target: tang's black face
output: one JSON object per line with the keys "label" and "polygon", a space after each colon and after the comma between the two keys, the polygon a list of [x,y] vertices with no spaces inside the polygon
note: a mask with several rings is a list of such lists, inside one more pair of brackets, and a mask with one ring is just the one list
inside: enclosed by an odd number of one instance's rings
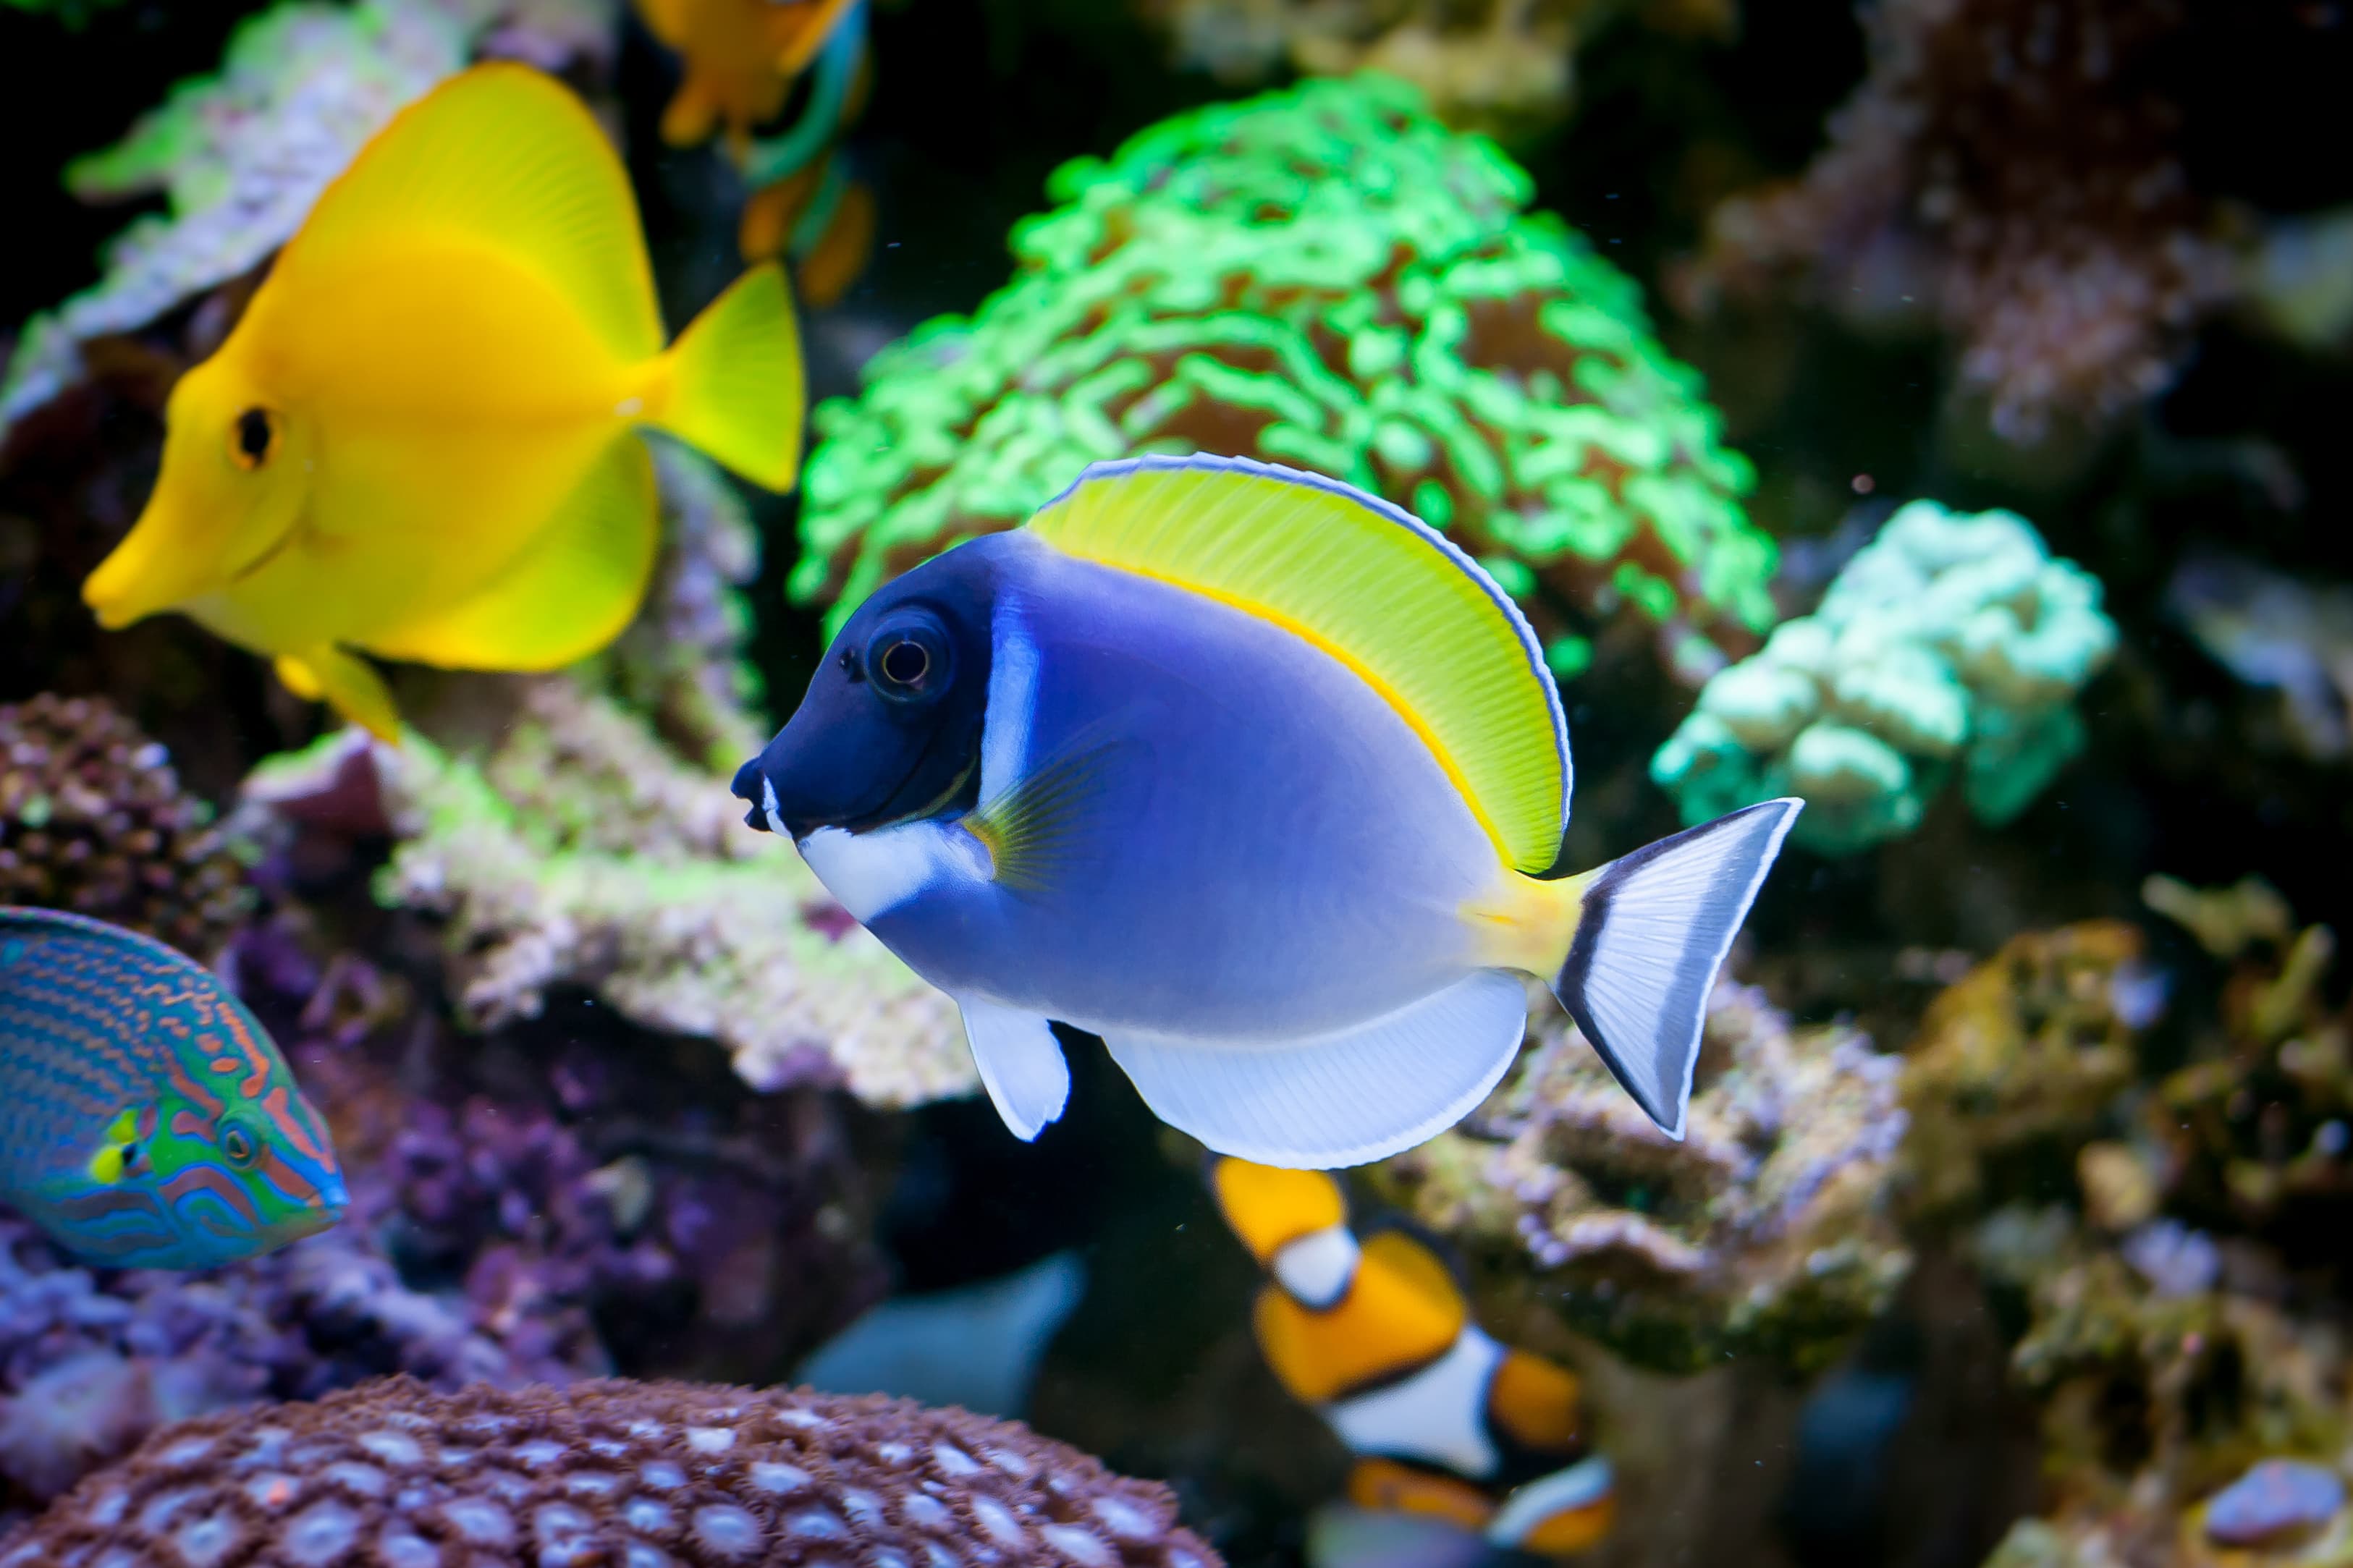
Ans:
{"label": "tang's black face", "polygon": [[968,796],[976,784],[990,663],[989,627],[997,579],[992,561],[1001,540],[993,537],[961,545],[888,584],[863,603],[837,635],[797,710],[761,754],[738,771],[732,790],[750,805],[746,824],[765,831],[777,826],[797,839],[824,826],[859,832],[934,813]]}

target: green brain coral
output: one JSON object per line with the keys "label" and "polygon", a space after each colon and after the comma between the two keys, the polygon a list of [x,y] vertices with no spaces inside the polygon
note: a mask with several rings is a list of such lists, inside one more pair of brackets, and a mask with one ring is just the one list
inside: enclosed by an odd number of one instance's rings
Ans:
{"label": "green brain coral", "polygon": [[1780,626],[1761,652],[1710,679],[1694,710],[1652,759],[1652,777],[1677,796],[1685,821],[1699,822],[1753,801],[1794,793],[1809,802],[1794,831],[1798,840],[1827,853],[1848,853],[1909,831],[1957,767],[1967,804],[1981,820],[1998,826],[2021,811],[2084,743],[2073,698],[2115,651],[2116,627],[2102,611],[2099,582],[2071,562],[2052,557],[2031,525],[2010,511],[1956,514],[1928,500],[1905,506],[1841,572],[1815,614]]}
{"label": "green brain coral", "polygon": [[1094,461],[1148,451],[1245,455],[1336,476],[1409,507],[1479,556],[1535,617],[1556,670],[1574,674],[1612,624],[1657,626],[1672,666],[1695,681],[1770,626],[1774,545],[1742,512],[1753,470],[1724,445],[1694,373],[1667,357],[1650,331],[1635,286],[1553,215],[1525,212],[1532,182],[1488,140],[1447,131],[1404,83],[1362,76],[1186,112],[1138,134],[1107,160],[1078,159],[1051,176],[1056,208],[1015,226],[1016,276],[970,318],[940,318],[873,359],[862,395],[817,410],[820,443],[804,472],[804,554],[789,583],[797,602],[831,605],[834,626],[881,583],[966,537],[1015,526]]}

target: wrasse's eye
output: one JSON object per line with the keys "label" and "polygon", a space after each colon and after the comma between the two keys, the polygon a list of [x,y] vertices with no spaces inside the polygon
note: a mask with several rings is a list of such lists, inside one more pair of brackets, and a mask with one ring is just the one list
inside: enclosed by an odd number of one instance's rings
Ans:
{"label": "wrasse's eye", "polygon": [[233,1167],[241,1171],[250,1168],[256,1158],[257,1147],[252,1136],[243,1127],[230,1126],[223,1131],[220,1141],[221,1151]]}
{"label": "wrasse's eye", "polygon": [[909,607],[888,616],[867,641],[862,664],[878,694],[898,702],[926,702],[936,699],[948,687],[953,676],[952,648],[944,626],[928,612]]}
{"label": "wrasse's eye", "polygon": [[279,437],[279,418],[270,411],[258,406],[247,409],[237,418],[232,436],[232,458],[243,469],[255,470],[265,465],[274,454]]}

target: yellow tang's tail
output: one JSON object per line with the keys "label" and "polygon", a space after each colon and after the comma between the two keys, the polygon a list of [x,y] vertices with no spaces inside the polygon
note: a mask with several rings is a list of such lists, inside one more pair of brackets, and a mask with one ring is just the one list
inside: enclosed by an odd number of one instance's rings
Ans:
{"label": "yellow tang's tail", "polygon": [[793,487],[799,463],[805,404],[804,375],[793,306],[781,268],[772,262],[750,269],[705,310],[657,362],[642,417],[755,483],[781,492]]}

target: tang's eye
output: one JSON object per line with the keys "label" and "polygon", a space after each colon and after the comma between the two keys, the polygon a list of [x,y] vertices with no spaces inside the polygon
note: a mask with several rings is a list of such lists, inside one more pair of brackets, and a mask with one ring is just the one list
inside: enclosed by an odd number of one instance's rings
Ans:
{"label": "tang's eye", "polygon": [[944,626],[928,612],[913,608],[897,611],[881,624],[867,642],[861,662],[866,675],[880,694],[894,701],[913,702],[934,700],[947,687],[953,676],[952,647]]}
{"label": "tang's eye", "polygon": [[272,458],[278,444],[280,419],[272,411],[257,406],[248,408],[239,415],[233,428],[231,448],[233,460],[248,471],[260,468]]}
{"label": "tang's eye", "polygon": [[223,1130],[220,1139],[220,1146],[223,1153],[233,1168],[242,1171],[252,1167],[258,1153],[258,1145],[250,1133],[242,1126],[231,1125]]}

